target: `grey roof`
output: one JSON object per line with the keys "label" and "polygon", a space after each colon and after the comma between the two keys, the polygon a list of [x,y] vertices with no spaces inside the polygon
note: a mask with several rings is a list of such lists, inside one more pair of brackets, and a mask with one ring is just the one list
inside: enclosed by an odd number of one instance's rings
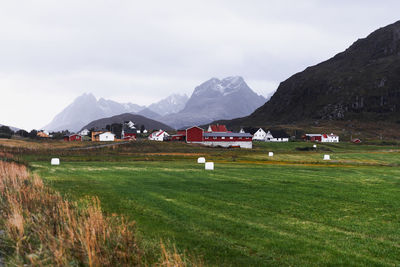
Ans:
{"label": "grey roof", "polygon": [[125,132],[123,133],[137,133],[137,130],[136,129],[126,128],[122,130]]}
{"label": "grey roof", "polygon": [[252,137],[252,135],[248,133],[242,133],[224,132],[205,132],[204,135],[206,137]]}

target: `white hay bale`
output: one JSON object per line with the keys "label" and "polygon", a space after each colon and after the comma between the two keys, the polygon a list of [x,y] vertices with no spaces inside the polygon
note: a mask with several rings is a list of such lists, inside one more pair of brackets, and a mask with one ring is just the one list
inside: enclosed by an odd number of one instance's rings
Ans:
{"label": "white hay bale", "polygon": [[60,165],[60,159],[58,158],[52,158],[51,161],[51,165]]}
{"label": "white hay bale", "polygon": [[214,170],[214,163],[212,162],[206,162],[205,165],[205,170]]}
{"label": "white hay bale", "polygon": [[330,155],[325,154],[323,160],[330,160]]}
{"label": "white hay bale", "polygon": [[314,143],[313,148],[317,148],[317,145],[315,144]]}
{"label": "white hay bale", "polygon": [[273,152],[269,152],[268,155],[269,157],[273,157],[274,155],[274,153]]}
{"label": "white hay bale", "polygon": [[197,161],[197,163],[202,163],[202,164],[206,163],[206,161],[205,157],[199,157]]}

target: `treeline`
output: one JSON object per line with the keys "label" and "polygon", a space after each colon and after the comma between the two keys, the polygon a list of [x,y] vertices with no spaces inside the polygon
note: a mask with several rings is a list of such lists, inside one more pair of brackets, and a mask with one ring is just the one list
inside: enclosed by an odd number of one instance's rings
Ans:
{"label": "treeline", "polygon": [[[42,138],[37,135],[39,131],[34,129],[29,132],[25,130],[21,129],[17,131],[13,131],[10,127],[6,126],[0,126],[0,138],[7,138],[9,139],[13,137],[13,136],[27,138],[35,139],[39,139]],[[63,139],[64,135],[68,135],[71,133],[68,131],[62,131],[60,132],[51,132],[50,135],[52,139]]]}

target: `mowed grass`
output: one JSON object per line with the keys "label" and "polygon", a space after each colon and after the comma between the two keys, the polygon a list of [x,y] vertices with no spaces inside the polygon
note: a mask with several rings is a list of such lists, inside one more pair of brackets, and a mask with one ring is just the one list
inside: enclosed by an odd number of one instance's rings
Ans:
{"label": "mowed grass", "polygon": [[51,167],[48,162],[35,162],[30,165],[52,186],[70,198],[81,198],[87,196],[99,196],[105,212],[122,214],[136,221],[142,238],[150,246],[156,247],[160,239],[172,241],[180,251],[186,250],[203,258],[207,265],[224,266],[247,266],[296,265],[311,266],[331,265],[398,266],[400,262],[400,168],[385,166],[337,166],[286,164],[273,164],[230,162],[216,162],[216,171],[206,171],[192,160],[125,162],[62,162],[61,166]]}

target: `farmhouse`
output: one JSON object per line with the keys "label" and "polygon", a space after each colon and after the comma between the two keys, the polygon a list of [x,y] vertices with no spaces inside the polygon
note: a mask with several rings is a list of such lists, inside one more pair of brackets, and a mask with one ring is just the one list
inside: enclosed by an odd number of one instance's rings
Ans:
{"label": "farmhouse", "polygon": [[[205,132],[202,128],[196,126],[186,129],[186,143],[197,143],[209,146],[218,147],[216,146],[225,147],[236,147],[247,148],[252,149],[252,138],[251,134],[247,133],[235,133],[227,131],[223,132],[219,131],[209,131]],[[222,127],[217,130],[223,129]]]}
{"label": "farmhouse", "polygon": [[302,138],[306,141],[324,142],[339,142],[339,136],[336,135],[332,133],[330,134],[307,134]]}
{"label": "farmhouse", "polygon": [[88,129],[84,129],[78,133],[82,136],[88,136],[90,132]]}
{"label": "farmhouse", "polygon": [[289,141],[289,137],[285,131],[281,130],[267,130],[263,128],[257,128],[245,127],[247,128],[243,128],[239,131],[242,133],[249,133],[253,136],[252,138],[253,140],[269,142],[287,142]]}
{"label": "farmhouse", "polygon": [[148,139],[154,141],[163,141],[167,139],[165,138],[169,137],[169,134],[165,131],[160,129],[159,131],[156,131],[149,135]]}
{"label": "farmhouse", "polygon": [[287,142],[289,141],[289,137],[287,133],[285,131],[281,130],[268,130],[265,138],[264,141],[269,142]]}
{"label": "farmhouse", "polygon": [[100,132],[94,133],[93,138],[92,136],[92,141],[101,141],[99,142],[108,141],[115,141],[115,134],[112,133],[108,131],[106,132]]}
{"label": "farmhouse", "polygon": [[41,138],[49,138],[50,136],[48,132],[46,131],[41,131],[37,133],[37,136]]}
{"label": "farmhouse", "polygon": [[64,136],[64,141],[82,141],[82,136],[79,134],[71,134],[73,135],[68,135]]}

